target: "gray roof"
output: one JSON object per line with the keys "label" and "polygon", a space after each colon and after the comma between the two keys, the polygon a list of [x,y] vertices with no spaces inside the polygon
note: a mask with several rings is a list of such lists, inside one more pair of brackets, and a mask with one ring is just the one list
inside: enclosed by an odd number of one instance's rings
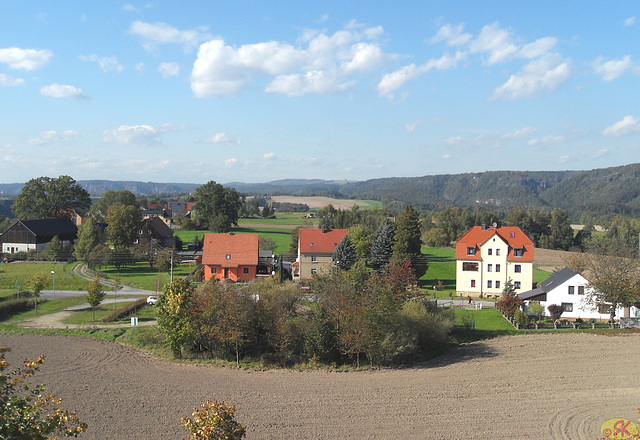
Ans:
{"label": "gray roof", "polygon": [[518,297],[524,300],[528,300],[541,295],[545,294],[549,292],[578,274],[578,273],[567,266],[554,274],[544,281],[535,289],[524,292],[518,294]]}

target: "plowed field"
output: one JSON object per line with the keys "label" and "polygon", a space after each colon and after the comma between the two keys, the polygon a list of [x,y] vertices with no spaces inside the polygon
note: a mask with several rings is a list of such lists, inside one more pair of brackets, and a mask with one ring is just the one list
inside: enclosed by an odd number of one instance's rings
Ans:
{"label": "plowed field", "polygon": [[348,372],[272,370],[263,371],[163,362],[137,350],[117,344],[92,339],[38,335],[0,335],[0,345],[13,347],[7,359],[16,366],[22,358],[44,353],[47,357],[42,373],[36,376],[36,382],[46,382],[48,391],[57,392],[64,400],[63,407],[77,410],[90,429],[80,439],[182,439],[187,433],[178,421],[206,399],[227,400],[237,405],[236,418],[247,426],[247,439],[484,439],[503,438],[526,439],[595,439],[601,437],[599,427],[607,419],[621,417],[636,420],[640,397],[637,386],[640,334],[605,336],[590,334],[567,333],[511,336],[462,346],[432,361],[407,369]]}

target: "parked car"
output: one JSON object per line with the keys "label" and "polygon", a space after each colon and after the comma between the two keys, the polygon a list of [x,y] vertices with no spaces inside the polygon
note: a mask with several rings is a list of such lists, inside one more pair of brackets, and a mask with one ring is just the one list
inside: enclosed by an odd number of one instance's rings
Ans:
{"label": "parked car", "polygon": [[147,299],[147,304],[151,305],[155,305],[157,301],[158,297],[156,296],[149,296]]}

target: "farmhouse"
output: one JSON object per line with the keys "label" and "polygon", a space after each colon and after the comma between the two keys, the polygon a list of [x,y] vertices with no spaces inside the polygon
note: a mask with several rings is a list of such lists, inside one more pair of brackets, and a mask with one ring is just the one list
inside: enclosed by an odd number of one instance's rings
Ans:
{"label": "farmhouse", "polygon": [[182,244],[174,235],[174,231],[163,221],[158,217],[150,217],[143,220],[139,229],[135,243],[140,246],[147,246],[152,241],[163,247],[176,248],[174,247],[181,248]]}
{"label": "farmhouse", "polygon": [[[575,319],[579,318],[586,319],[608,320],[611,316],[607,308],[598,310],[586,301],[589,291],[588,280],[580,274],[568,267],[565,267],[540,284],[537,288],[517,294],[523,301],[524,299],[527,309],[531,301],[538,301],[544,306],[546,315],[547,307],[552,304],[562,305],[563,309],[562,318]],[[616,311],[616,317],[625,316],[638,317],[639,310],[633,306],[629,311],[619,307]]]}
{"label": "farmhouse", "polygon": [[51,219],[18,220],[7,229],[1,236],[2,244],[2,252],[12,254],[16,252],[27,252],[30,250],[41,252],[46,249],[48,245],[56,235],[63,246],[76,241],[78,228],[71,220],[60,218],[49,218]]}
{"label": "farmhouse", "polygon": [[299,281],[307,281],[312,279],[314,275],[321,270],[326,270],[333,266],[333,254],[337,245],[347,233],[347,229],[300,229],[299,233],[298,250],[298,260],[294,270],[295,279]]}
{"label": "farmhouse", "polygon": [[226,234],[209,233],[204,235],[204,242],[202,262],[204,266],[204,276],[207,281],[212,279],[238,281],[251,281],[256,278],[259,262],[259,234],[236,234],[232,233]]}
{"label": "farmhouse", "polygon": [[533,286],[534,243],[517,227],[501,227],[484,225],[474,227],[462,236],[456,244],[456,290],[459,295],[495,297],[500,295],[507,281],[511,280],[517,292],[531,290]]}

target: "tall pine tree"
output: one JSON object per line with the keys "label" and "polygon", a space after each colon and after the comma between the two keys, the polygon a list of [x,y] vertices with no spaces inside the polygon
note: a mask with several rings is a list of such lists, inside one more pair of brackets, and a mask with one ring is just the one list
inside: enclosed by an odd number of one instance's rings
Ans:
{"label": "tall pine tree", "polygon": [[426,259],[421,252],[421,238],[420,223],[418,215],[411,205],[408,205],[397,218],[396,227],[397,228],[395,237],[396,241],[393,248],[395,256],[404,259],[408,259],[417,279],[426,273],[428,267]]}
{"label": "tall pine tree", "polygon": [[334,264],[341,269],[348,270],[352,267],[355,263],[357,259],[357,254],[356,249],[354,245],[347,234],[342,239],[338,244],[333,254],[333,260]]}
{"label": "tall pine tree", "polygon": [[394,223],[389,219],[385,218],[378,228],[374,237],[371,251],[370,264],[374,269],[378,270],[388,264],[393,254],[395,241],[396,227]]}

